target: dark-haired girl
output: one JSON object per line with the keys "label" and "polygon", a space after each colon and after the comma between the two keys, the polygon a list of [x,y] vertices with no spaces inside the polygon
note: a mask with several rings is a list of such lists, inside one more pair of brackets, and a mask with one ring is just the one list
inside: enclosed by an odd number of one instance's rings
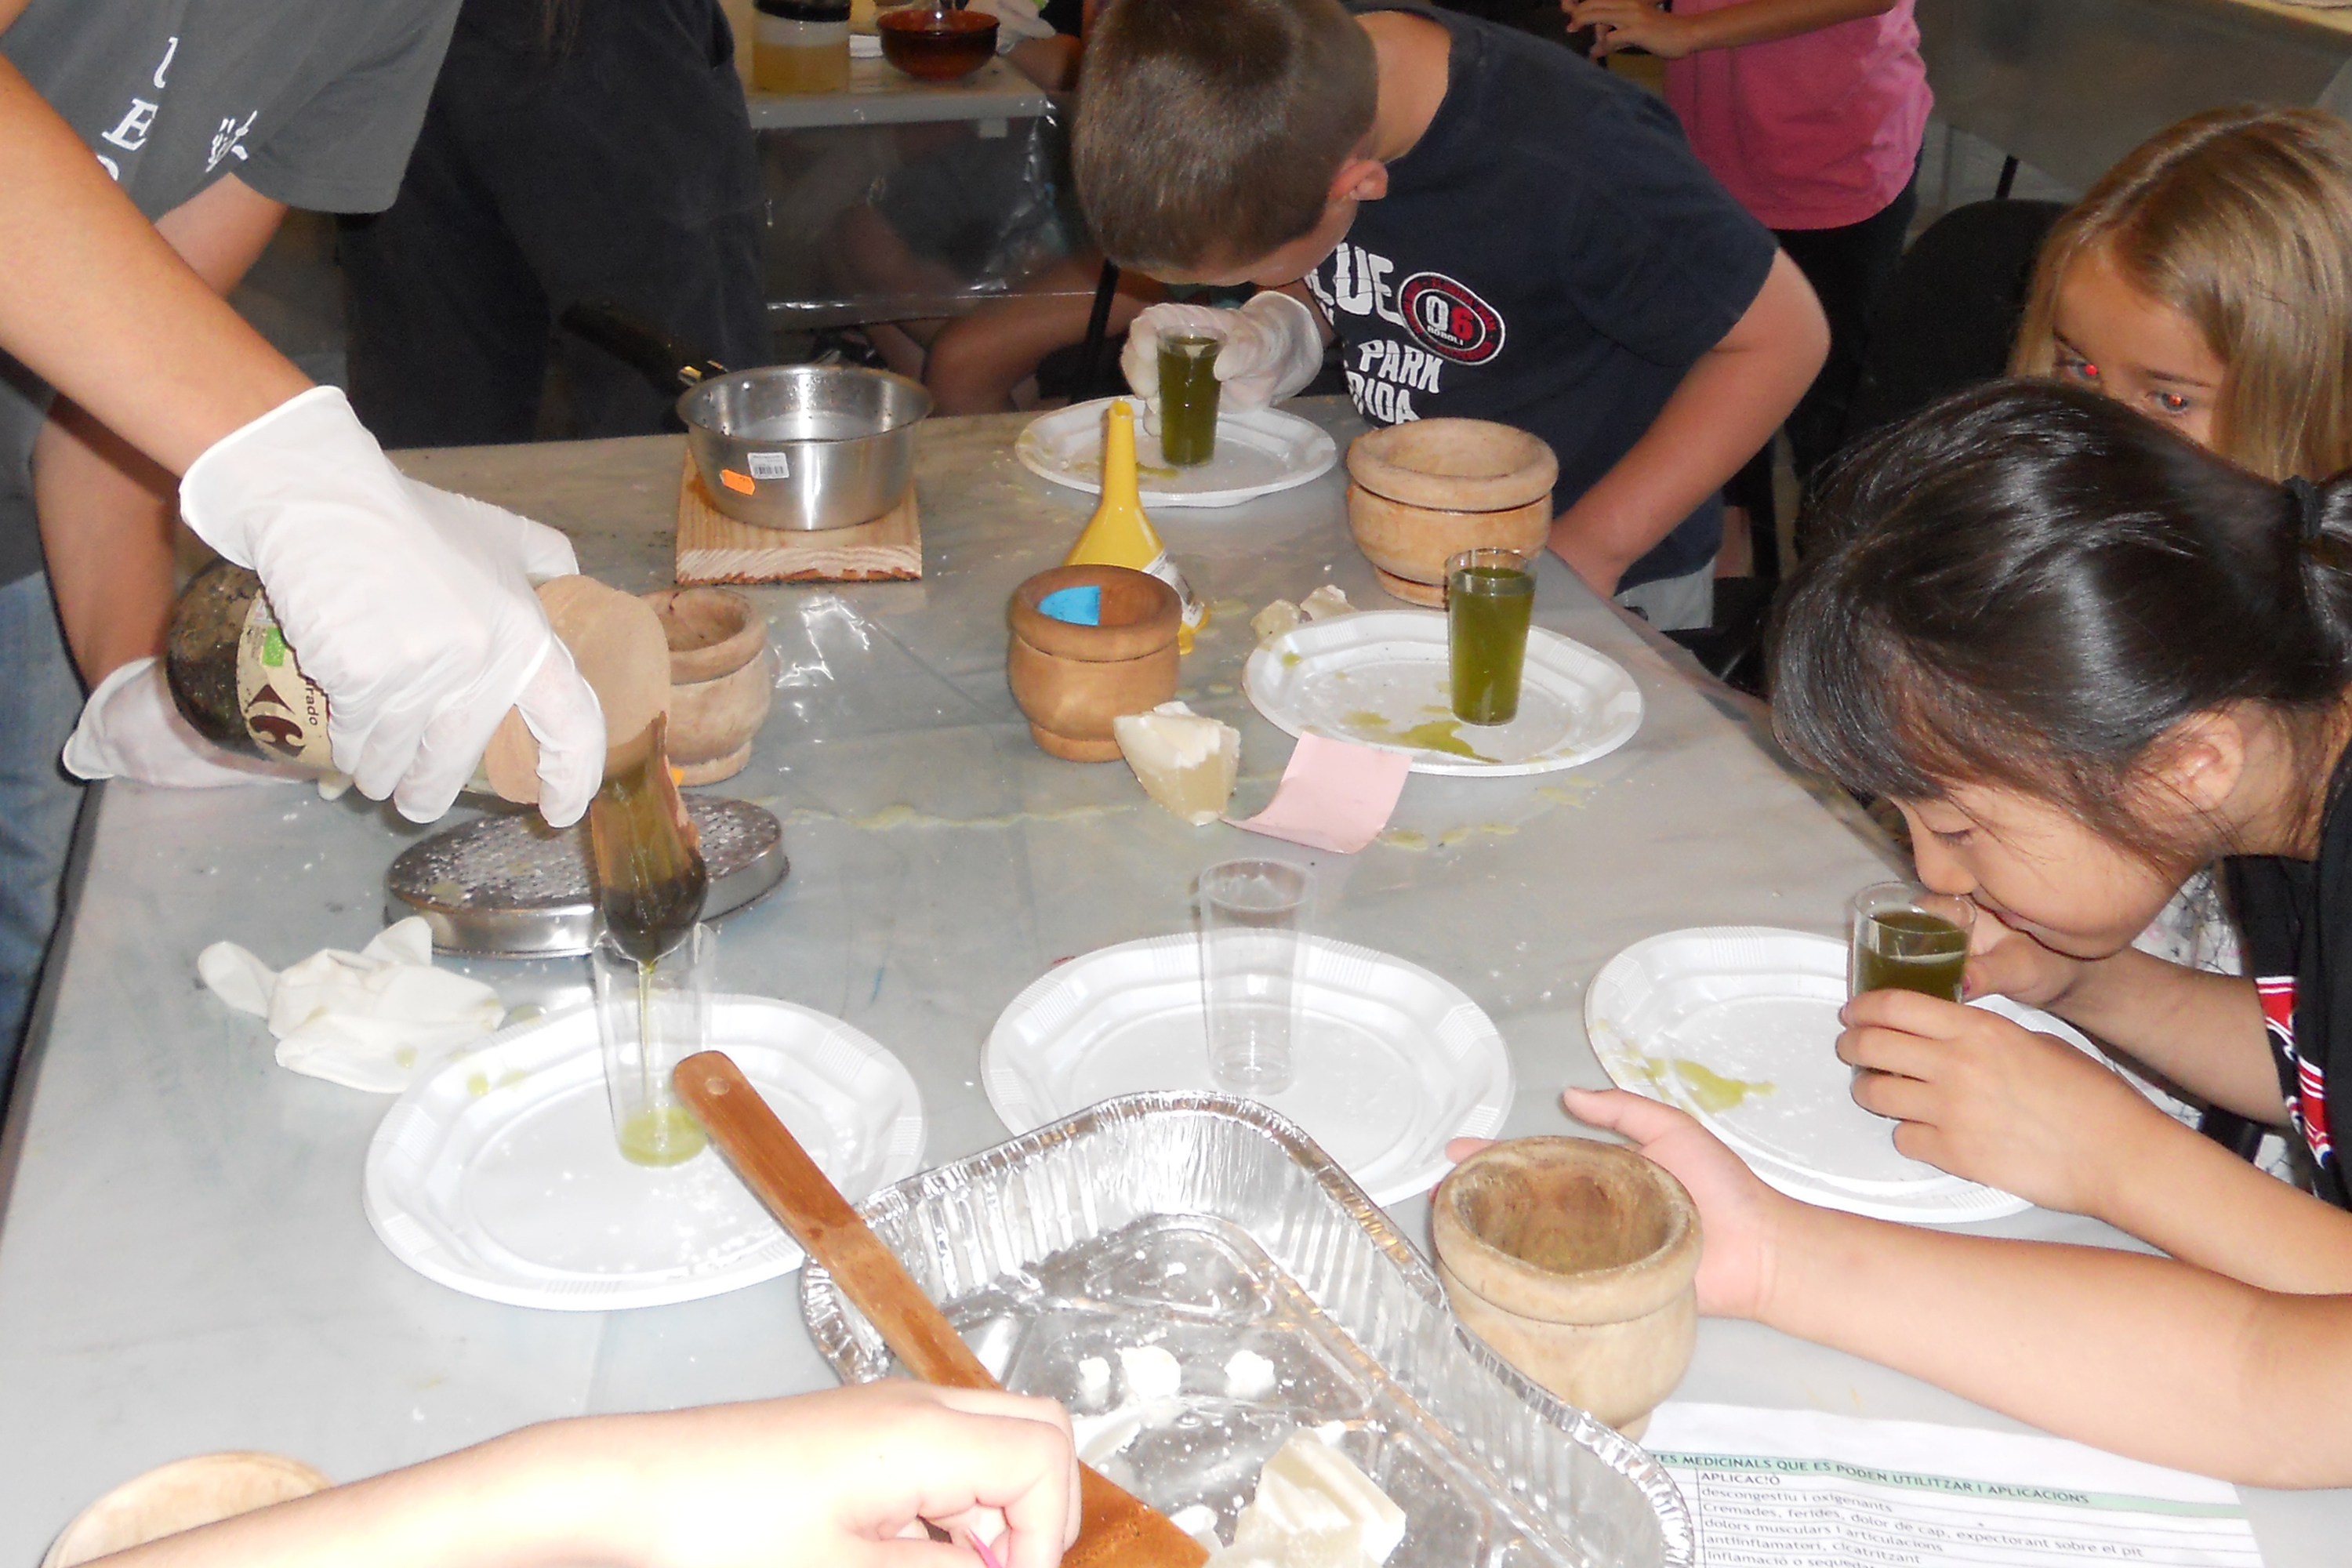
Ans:
{"label": "dark-haired girl", "polygon": [[[2299,1132],[2318,1171],[2318,1198],[2264,1175],[2169,1118],[2081,1052],[1980,1010],[1896,991],[1856,997],[1838,1052],[1859,1068],[1856,1100],[1899,1121],[1897,1147],[1949,1170],[2117,1226],[2171,1257],[1956,1236],[1832,1214],[1777,1195],[1680,1112],[1624,1093],[1568,1092],[1571,1113],[1628,1135],[1690,1187],[1707,1226],[1701,1310],[1759,1320],[1895,1366],[2054,1431],[2158,1461],[2273,1487],[2352,1483],[2344,1394],[2352,1391],[2352,1215],[2329,1131],[2334,1037],[2352,1045],[2352,482],[2270,484],[2093,393],[2011,382],[1950,399],[1871,444],[1841,468],[1822,500],[1832,541],[1792,578],[1775,643],[1775,731],[1791,752],[1848,785],[1889,797],[1910,823],[1920,879],[1983,908],[1969,986],[2049,1008],[2220,1105]],[[2195,868],[2219,859],[2234,888],[2254,980],[2196,973],[2131,950],[2128,943]]]}

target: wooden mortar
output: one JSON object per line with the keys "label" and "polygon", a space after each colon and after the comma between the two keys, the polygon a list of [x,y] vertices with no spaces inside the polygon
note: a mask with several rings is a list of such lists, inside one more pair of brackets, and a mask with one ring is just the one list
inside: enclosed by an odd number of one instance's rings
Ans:
{"label": "wooden mortar", "polygon": [[1347,463],[1351,480],[1347,498],[1351,532],[1388,593],[1412,603],[1434,606],[1444,603],[1445,562],[1451,555],[1475,548],[1501,548],[1533,553],[1544,546],[1552,519],[1550,497],[1559,465],[1547,444],[1525,431],[1486,420],[1442,418],[1410,422],[1365,434],[1350,445]]}
{"label": "wooden mortar", "polygon": [[1432,1200],[1432,1228],[1438,1269],[1457,1318],[1531,1380],[1637,1441],[1653,1410],[1677,1384],[1694,1352],[1696,1321],[1695,1279],[1702,1247],[1697,1211],[1678,1180],[1643,1156],[1622,1146],[1569,1137],[1539,1137],[1496,1143],[1465,1161],[1439,1185]]}
{"label": "wooden mortar", "polygon": [[[1007,680],[1038,745],[1051,755],[1072,761],[1108,762],[1120,757],[1111,724],[1116,717],[1146,711],[1173,698],[1179,679],[1177,638],[1182,605],[1175,591],[1158,578],[1122,566],[1066,565],[1039,574],[1021,584],[1010,601]],[[1044,597],[1061,589],[1088,585],[1100,588],[1100,626],[1077,626],[1047,616],[1036,607]]]}
{"label": "wooden mortar", "polygon": [[[668,710],[669,681],[666,639],[654,611],[635,596],[581,574],[552,578],[536,590],[552,630],[569,651],[579,672],[598,697],[604,719],[608,748],[604,772],[606,779],[642,763],[646,738],[653,720]],[[492,736],[481,763],[495,792],[509,801],[533,805],[539,800],[538,744],[518,711],[509,710]]]}
{"label": "wooden mortar", "polygon": [[732,776],[747,764],[753,741],[768,715],[773,694],[766,622],[744,595],[721,587],[696,587],[658,591],[642,595],[661,622],[668,649],[669,699],[668,754],[686,785],[710,784]]}
{"label": "wooden mortar", "polygon": [[60,1532],[42,1560],[40,1568],[67,1568],[265,1507],[327,1490],[331,1483],[315,1469],[292,1459],[260,1452],[229,1452],[204,1455],[172,1462],[128,1480],[90,1504]]}

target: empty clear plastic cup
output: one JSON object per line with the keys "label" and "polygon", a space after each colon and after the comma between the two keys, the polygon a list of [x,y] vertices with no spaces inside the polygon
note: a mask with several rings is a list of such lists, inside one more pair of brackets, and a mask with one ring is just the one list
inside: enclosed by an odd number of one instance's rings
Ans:
{"label": "empty clear plastic cup", "polygon": [[1285,861],[1244,858],[1212,866],[1200,878],[1201,952],[1207,1045],[1213,1082],[1225,1092],[1263,1099],[1290,1087],[1294,1074],[1292,1048],[1302,928],[1312,885],[1307,869]]}

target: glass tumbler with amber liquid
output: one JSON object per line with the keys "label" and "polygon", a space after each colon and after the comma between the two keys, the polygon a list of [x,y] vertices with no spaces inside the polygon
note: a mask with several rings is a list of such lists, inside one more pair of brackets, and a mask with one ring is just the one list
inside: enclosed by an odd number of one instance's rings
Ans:
{"label": "glass tumbler with amber liquid", "polygon": [[1879,989],[1903,989],[1960,1003],[1976,908],[1969,899],[1939,894],[1914,882],[1885,882],[1864,889],[1852,901],[1853,919],[1849,968],[1850,992],[1854,994]]}

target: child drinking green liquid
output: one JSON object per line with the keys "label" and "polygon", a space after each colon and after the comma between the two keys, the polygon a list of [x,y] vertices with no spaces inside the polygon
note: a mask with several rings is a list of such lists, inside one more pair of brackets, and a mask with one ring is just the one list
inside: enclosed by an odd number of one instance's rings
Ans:
{"label": "child drinking green liquid", "polygon": [[[2352,127],[2319,110],[2233,108],[2197,115],[2162,132],[2120,161],[2054,228],[2042,247],[2011,363],[2018,374],[2054,376],[2105,394],[2265,478],[2325,477],[2352,467]],[[2240,966],[2238,944],[2210,878],[2199,875],[2143,936],[2141,946],[2175,960],[2232,971]]]}
{"label": "child drinking green liquid", "polygon": [[[2261,1485],[2338,1486],[2352,1482],[2342,1395],[2352,1389],[2352,1216],[2329,1134],[2333,1036],[2352,1037],[2352,482],[2273,484],[2079,386],[2020,381],[1969,392],[1869,442],[1823,491],[1832,542],[1791,577],[1774,648],[1776,733],[1793,754],[1850,786],[1892,799],[1912,826],[1920,879],[1984,909],[1969,986],[2051,1009],[2224,1107],[2296,1130],[2316,1164],[2326,1202],[2268,1177],[2166,1116],[2087,1056],[1990,1013],[1913,994],[1872,992],[1848,1004],[1839,1055],[1861,1069],[1857,1100],[1897,1121],[1896,1146],[1947,1169],[2117,1226],[2170,1258],[1937,1233],[1819,1210],[1776,1194],[1682,1113],[1623,1093],[1569,1092],[1573,1115],[1624,1133],[1685,1183],[1704,1215],[1701,1310],[1748,1318],[1887,1363],[2045,1428],[2136,1456]],[[2236,888],[2256,979],[2203,973],[2163,963],[2127,945],[2190,871],[2219,859]]]}

